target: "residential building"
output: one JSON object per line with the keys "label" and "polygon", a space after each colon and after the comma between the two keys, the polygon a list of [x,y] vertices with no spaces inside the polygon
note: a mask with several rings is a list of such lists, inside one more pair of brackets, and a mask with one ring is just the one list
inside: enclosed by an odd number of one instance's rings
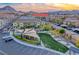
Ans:
{"label": "residential building", "polygon": [[32,17],[28,16],[30,17],[26,16],[23,16],[21,17],[17,20],[15,20],[17,21],[13,23],[13,26],[16,26],[14,27],[19,26],[21,27],[25,24],[29,24],[27,25],[32,24],[40,24],[41,22],[41,20],[34,18],[36,17]]}
{"label": "residential building", "polygon": [[32,15],[32,16],[43,21],[49,21],[49,15],[46,13],[35,13],[33,14]]}
{"label": "residential building", "polygon": [[73,27],[79,27],[79,19],[78,19],[74,17],[69,17],[65,19],[63,23],[63,24]]}

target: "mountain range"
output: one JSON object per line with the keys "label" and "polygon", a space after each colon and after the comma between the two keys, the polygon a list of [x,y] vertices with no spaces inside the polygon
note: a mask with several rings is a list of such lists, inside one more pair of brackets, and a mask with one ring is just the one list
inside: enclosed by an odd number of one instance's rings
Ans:
{"label": "mountain range", "polygon": [[[48,11],[47,13],[52,14],[79,14],[79,10],[50,10],[52,11]],[[0,8],[0,12],[7,12],[8,13],[13,12],[24,13],[23,11],[16,11],[13,7],[9,6],[4,6],[6,7]],[[26,13],[28,14],[30,14],[33,13],[31,14],[35,13],[39,13],[34,11],[30,11],[28,12]],[[67,6],[67,5],[66,4],[66,6]]]}
{"label": "mountain range", "polygon": [[12,12],[16,12],[16,10],[10,6],[6,6],[2,8],[0,8],[0,12],[5,12],[9,13]]}

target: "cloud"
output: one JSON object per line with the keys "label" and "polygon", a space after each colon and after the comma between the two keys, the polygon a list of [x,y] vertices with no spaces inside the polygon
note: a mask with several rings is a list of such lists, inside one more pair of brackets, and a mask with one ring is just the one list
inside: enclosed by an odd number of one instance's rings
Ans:
{"label": "cloud", "polygon": [[13,7],[17,10],[28,11],[40,11],[38,12],[42,11],[40,12],[45,11],[58,9],[52,5],[54,4],[50,4],[40,3],[31,3],[23,4],[19,3],[21,4],[16,4],[11,6]]}
{"label": "cloud", "polygon": [[[43,12],[47,11],[60,10],[79,10],[79,5],[69,4],[61,4],[47,3],[2,3],[4,4],[0,4],[0,8],[1,7],[8,5],[9,5],[19,11],[25,11],[23,12],[32,11]],[[72,6],[73,6],[73,7],[72,8]]]}

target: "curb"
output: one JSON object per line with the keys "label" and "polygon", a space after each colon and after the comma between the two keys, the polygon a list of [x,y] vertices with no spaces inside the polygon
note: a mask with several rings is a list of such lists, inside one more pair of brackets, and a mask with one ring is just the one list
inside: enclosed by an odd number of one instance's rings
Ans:
{"label": "curb", "polygon": [[39,46],[40,47],[29,44],[17,39],[11,35],[12,39],[13,37],[15,42],[16,41],[18,43],[23,45],[32,47],[41,49],[49,51],[55,53],[59,55],[62,54],[60,55],[64,55],[64,53],[62,53],[58,51],[57,51],[47,48]]}

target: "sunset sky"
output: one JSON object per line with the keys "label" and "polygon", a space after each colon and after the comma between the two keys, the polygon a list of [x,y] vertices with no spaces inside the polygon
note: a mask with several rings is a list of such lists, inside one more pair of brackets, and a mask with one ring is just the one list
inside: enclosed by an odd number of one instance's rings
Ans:
{"label": "sunset sky", "polygon": [[30,11],[34,11],[45,12],[55,10],[79,10],[79,4],[74,4],[60,3],[2,3],[4,4],[0,4],[0,8],[1,8],[8,5],[13,7],[14,8],[19,11],[24,11],[25,12]]}

